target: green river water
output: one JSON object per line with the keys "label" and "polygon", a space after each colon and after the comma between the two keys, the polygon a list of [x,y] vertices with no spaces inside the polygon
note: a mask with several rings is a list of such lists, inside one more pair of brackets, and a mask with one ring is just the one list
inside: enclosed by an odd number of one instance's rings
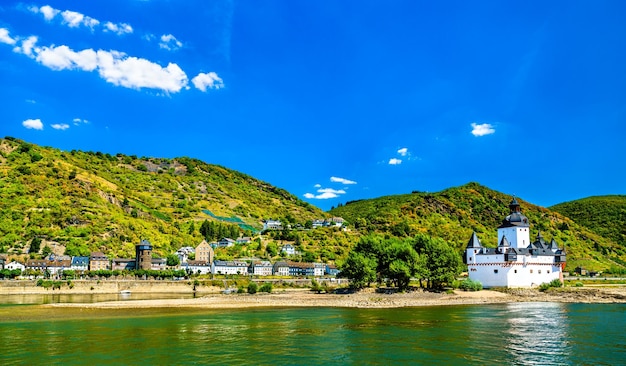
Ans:
{"label": "green river water", "polygon": [[212,365],[340,365],[451,364],[580,365],[613,365],[626,364],[626,304],[586,304],[522,303],[491,305],[451,306],[390,309],[297,308],[226,310],[153,309],[128,310],[42,309],[25,301],[9,301],[5,298],[0,307],[0,365]]}

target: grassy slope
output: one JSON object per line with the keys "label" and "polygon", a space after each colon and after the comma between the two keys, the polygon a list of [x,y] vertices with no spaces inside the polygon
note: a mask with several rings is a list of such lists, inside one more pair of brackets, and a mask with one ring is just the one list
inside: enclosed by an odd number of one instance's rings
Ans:
{"label": "grassy slope", "polygon": [[[451,188],[435,193],[417,193],[382,197],[374,199],[353,202],[330,210],[332,215],[340,216],[364,230],[389,233],[393,235],[412,234],[422,232],[432,236],[441,237],[457,246],[460,250],[464,248],[473,230],[477,233],[483,245],[495,247],[497,239],[496,228],[509,211],[508,207],[511,197],[475,183],[470,183],[463,186]],[[540,229],[547,240],[555,239],[560,246],[566,245],[568,256],[567,268],[572,269],[580,264],[590,269],[605,269],[623,262],[626,258],[626,249],[615,242],[606,238],[554,211],[519,200],[524,214],[528,217],[531,223],[531,240]]]}
{"label": "grassy slope", "polygon": [[[151,241],[158,254],[165,255],[183,245],[196,245],[201,239],[198,229],[202,220],[215,220],[201,211],[206,208],[216,215],[224,217],[237,217],[250,226],[260,229],[262,218],[289,218],[300,222],[326,216],[323,212],[283,190],[236,171],[188,158],[166,159],[143,158],[78,151],[66,152],[51,148],[37,146],[13,139],[0,139],[0,248],[10,253],[17,253],[28,248],[31,238],[38,236],[67,248],[73,254],[99,250],[114,256],[129,256],[134,253],[134,245],[144,238]],[[190,226],[193,221],[195,229],[190,234]]]}

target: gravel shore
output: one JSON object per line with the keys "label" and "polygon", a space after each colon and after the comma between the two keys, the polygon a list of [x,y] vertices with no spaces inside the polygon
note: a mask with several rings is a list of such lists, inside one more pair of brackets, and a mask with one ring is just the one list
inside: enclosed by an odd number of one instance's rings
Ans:
{"label": "gravel shore", "polygon": [[452,293],[435,293],[418,290],[404,293],[385,294],[369,289],[353,293],[339,294],[319,294],[306,290],[278,291],[272,294],[258,293],[253,295],[247,294],[212,294],[190,299],[135,300],[92,303],[64,303],[41,305],[43,307],[63,308],[104,309],[169,308],[229,309],[240,308],[283,307],[335,307],[358,308],[389,308],[478,304],[489,304],[523,302],[557,302],[580,303],[626,303],[626,287],[605,287],[601,288],[568,288],[554,289],[544,292],[532,289],[495,291],[487,290],[475,292],[466,292],[457,290]]}

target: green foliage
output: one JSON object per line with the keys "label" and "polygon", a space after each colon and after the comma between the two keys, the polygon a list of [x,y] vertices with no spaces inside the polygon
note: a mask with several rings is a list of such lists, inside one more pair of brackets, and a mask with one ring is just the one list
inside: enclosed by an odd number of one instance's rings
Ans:
{"label": "green foliage", "polygon": [[257,293],[258,290],[258,286],[256,282],[251,282],[248,284],[247,291],[249,294],[253,294]]}
{"label": "green foliage", "polygon": [[467,278],[460,283],[459,286],[460,289],[466,291],[479,291],[483,289],[482,283],[480,281],[474,280]]}
{"label": "green foliage", "polygon": [[551,207],[551,209],[564,215],[570,218],[577,223],[604,237],[612,240],[624,247],[626,246],[626,225],[622,225],[626,220],[626,195],[615,195],[613,196],[601,196],[591,197],[559,204]]}
{"label": "green foliage", "polygon": [[[281,217],[288,213],[299,223],[325,216],[320,210],[303,202],[285,191],[238,172],[190,158],[162,159],[78,151],[66,152],[51,148],[33,145],[14,139],[0,139],[0,152],[5,158],[0,165],[0,234],[0,248],[11,254],[21,253],[33,237],[54,241],[57,248],[65,248],[68,255],[87,255],[93,251],[102,251],[109,256],[128,257],[134,255],[134,245],[146,238],[152,243],[158,256],[164,257],[184,245],[196,246],[203,238],[198,231],[201,222],[207,219],[226,227],[228,231],[221,230],[221,236],[236,238],[243,228],[259,230],[262,218]],[[215,217],[209,217],[202,210],[214,211]],[[222,218],[233,218],[239,222],[222,222]],[[146,166],[146,171],[137,170],[140,165]],[[31,253],[40,252],[35,244]]]}
{"label": "green foliage", "polygon": [[41,242],[41,238],[37,237],[34,237],[31,242],[29,250],[29,253],[38,253],[40,249]]}
{"label": "green foliage", "polygon": [[259,292],[271,293],[273,289],[273,287],[272,283],[267,282],[269,283],[265,283],[259,288]]}
{"label": "green foliage", "polygon": [[180,264],[180,260],[178,256],[175,254],[171,254],[166,257],[166,262],[167,266],[172,266],[170,267],[176,266]]}
{"label": "green foliage", "polygon": [[426,281],[426,287],[433,289],[439,289],[447,284],[451,284],[460,271],[460,258],[457,252],[443,240],[422,235],[418,235],[413,239],[400,240],[395,238],[383,239],[379,236],[368,236],[361,238],[346,260],[341,269],[342,276],[349,278],[353,287],[359,289],[367,286],[375,280],[379,283],[386,282],[397,286],[400,291],[408,289],[411,278],[418,278],[422,286],[422,281]]}
{"label": "green foliage", "polygon": [[551,288],[558,288],[563,286],[563,284],[560,279],[555,279],[548,283],[542,283],[539,287],[539,291],[545,291]]}

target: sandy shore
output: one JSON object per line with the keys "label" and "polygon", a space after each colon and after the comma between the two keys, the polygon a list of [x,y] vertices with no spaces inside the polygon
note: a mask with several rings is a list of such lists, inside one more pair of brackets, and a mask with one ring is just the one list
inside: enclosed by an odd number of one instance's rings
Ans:
{"label": "sandy shore", "polygon": [[477,292],[454,291],[454,293],[435,293],[420,291],[391,294],[378,293],[371,289],[345,294],[319,294],[306,290],[277,291],[271,294],[212,294],[190,299],[135,300],[92,303],[66,303],[41,305],[42,307],[96,309],[179,308],[214,309],[297,307],[335,307],[358,308],[389,308],[431,306],[508,303],[519,302],[559,302],[582,303],[626,303],[626,287],[608,287],[606,288],[564,288],[541,292],[537,290],[510,290],[505,292],[484,290]]}

